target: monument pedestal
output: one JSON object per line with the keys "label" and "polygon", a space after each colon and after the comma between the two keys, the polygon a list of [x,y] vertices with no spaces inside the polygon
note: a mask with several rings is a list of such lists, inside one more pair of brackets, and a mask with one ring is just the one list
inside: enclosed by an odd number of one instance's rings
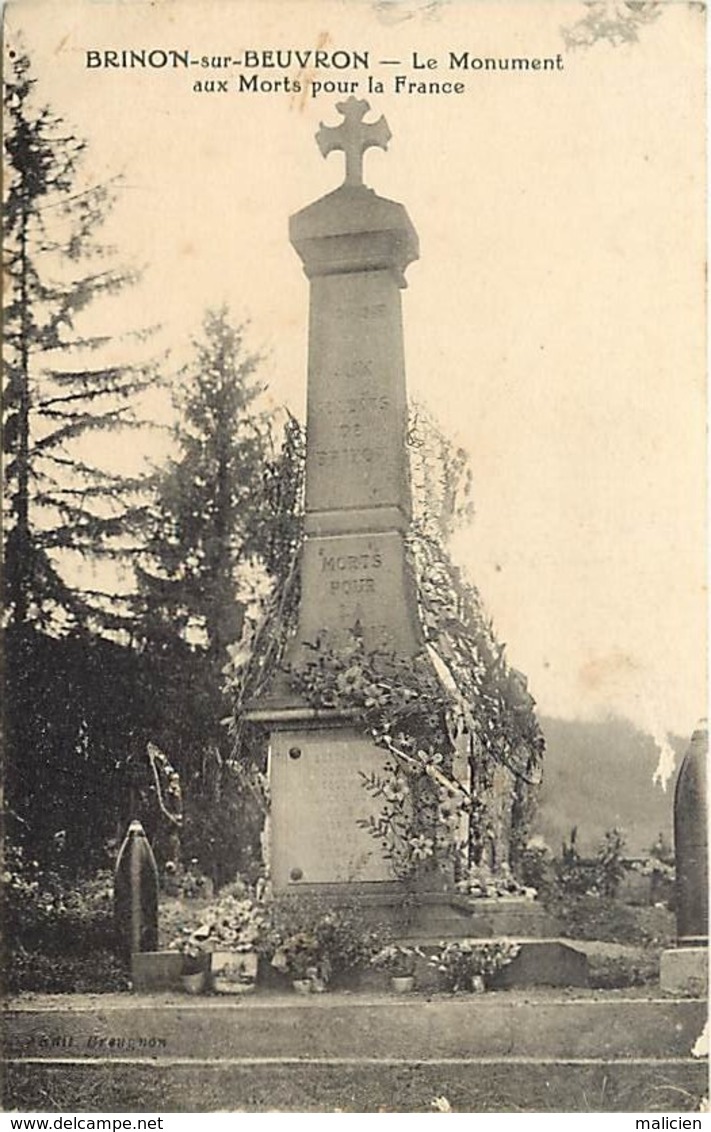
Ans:
{"label": "monument pedestal", "polygon": [[274,892],[324,891],[324,886],[345,886],[354,891],[366,891],[374,885],[396,887],[397,879],[372,836],[359,823],[367,820],[374,810],[374,803],[363,787],[363,775],[382,773],[384,752],[346,721],[334,719],[298,719],[298,712],[271,730],[269,774],[272,801],[270,817],[270,871]]}

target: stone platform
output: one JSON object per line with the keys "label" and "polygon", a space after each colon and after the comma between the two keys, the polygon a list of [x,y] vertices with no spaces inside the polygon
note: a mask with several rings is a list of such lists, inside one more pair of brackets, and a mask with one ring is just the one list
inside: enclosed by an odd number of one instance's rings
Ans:
{"label": "stone platform", "polygon": [[461,895],[451,892],[418,892],[412,897],[397,884],[387,885],[353,884],[345,894],[342,886],[321,885],[315,888],[303,887],[302,892],[327,898],[337,907],[340,903],[350,907],[357,906],[360,916],[365,924],[389,926],[402,939],[420,937],[445,939],[468,938],[549,938],[561,935],[561,924],[540,903],[518,896],[481,898]]}
{"label": "stone platform", "polygon": [[[588,987],[587,960],[584,947],[559,937],[560,925],[538,904],[520,897],[476,899],[445,893],[421,893],[415,904],[408,904],[397,890],[369,892],[362,885],[356,899],[364,923],[389,926],[398,942],[421,947],[428,955],[436,953],[441,944],[456,940],[477,943],[503,941],[517,944],[521,951],[497,979],[497,988],[523,988],[539,986]],[[132,965],[133,989],[140,992],[179,990],[182,958],[176,951],[134,953]],[[435,991],[440,989],[437,972],[424,959],[417,962],[417,985],[420,990]],[[353,978],[353,990],[382,990],[387,984],[387,976],[367,972]],[[260,982],[274,985],[269,968],[260,968]]]}
{"label": "stone platform", "polygon": [[26,1111],[210,1111],[431,1111],[435,1097],[445,1096],[454,1111],[696,1111],[707,1088],[707,1064],[693,1054],[708,1014],[706,1002],[608,992],[537,992],[500,991],[478,996],[403,996],[330,993],[319,996],[263,995],[197,1001],[177,996],[49,996],[15,1001],[5,1013],[5,1108]]}
{"label": "stone platform", "polygon": [[[418,895],[417,906],[412,910],[409,922],[398,928],[398,933],[404,937],[475,938],[485,939],[498,937],[530,939],[555,937],[561,935],[561,925],[540,904],[522,897],[475,898],[444,893],[424,893]],[[365,903],[364,912],[368,910]]]}

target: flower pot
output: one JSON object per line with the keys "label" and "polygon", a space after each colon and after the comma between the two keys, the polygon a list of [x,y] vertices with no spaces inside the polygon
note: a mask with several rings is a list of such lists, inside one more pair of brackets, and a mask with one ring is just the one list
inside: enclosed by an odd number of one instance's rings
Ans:
{"label": "flower pot", "polygon": [[292,981],[293,988],[298,994],[307,995],[312,993],[314,989],[314,985],[312,979],[296,979]]}
{"label": "flower pot", "polygon": [[393,975],[391,978],[391,988],[396,993],[409,993],[413,991],[415,983],[415,979],[413,975]]}
{"label": "flower pot", "polygon": [[253,989],[256,980],[258,955],[254,952],[212,951],[212,988],[216,993],[225,994],[239,994]]}
{"label": "flower pot", "polygon": [[196,995],[204,993],[207,988],[208,979],[206,970],[202,970],[197,972],[181,975],[181,984],[183,989],[187,994]]}

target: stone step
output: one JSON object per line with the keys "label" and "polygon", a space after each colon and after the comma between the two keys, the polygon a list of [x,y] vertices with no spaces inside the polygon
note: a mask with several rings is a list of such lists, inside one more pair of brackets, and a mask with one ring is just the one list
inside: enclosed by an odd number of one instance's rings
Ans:
{"label": "stone step", "polygon": [[361,892],[356,897],[364,921],[374,924],[389,924],[399,936],[427,935],[448,938],[464,934],[484,938],[495,936],[548,937],[561,935],[561,924],[538,903],[520,896],[477,898],[454,893],[419,892],[416,905],[404,902],[402,892],[389,891],[384,893]]}
{"label": "stone step", "polygon": [[384,1059],[236,1059],[100,1060],[11,1061],[5,1068],[4,1110],[68,1112],[207,1112],[211,1111],[370,1112],[430,1112],[443,1097],[454,1112],[696,1112],[708,1088],[707,1066],[691,1059],[567,1059],[563,1061],[509,1057]]}
{"label": "stone step", "polygon": [[444,899],[435,900],[431,898],[417,907],[410,924],[397,934],[405,936],[424,935],[443,938],[466,936],[483,938],[502,937],[548,938],[560,935],[561,925],[537,903],[520,898],[509,898],[469,899],[462,897],[449,897]]}
{"label": "stone step", "polygon": [[350,893],[347,902],[336,886],[325,885],[320,895],[327,896],[336,906],[340,899],[350,907],[356,904],[364,922],[374,925],[389,925],[398,935],[421,934],[460,935],[464,930],[468,935],[485,937],[501,935],[532,937],[560,936],[561,924],[539,903],[521,896],[473,897],[453,892],[419,892],[415,904],[396,886],[365,886],[356,893]]}
{"label": "stone step", "polygon": [[412,1059],[417,1061],[487,1057],[553,1059],[688,1058],[706,1020],[707,1005],[702,1001],[671,999],[569,997],[504,991],[482,995],[434,996],[361,995],[334,992],[304,997],[289,995],[218,996],[199,1000],[181,996],[98,997],[90,1006],[68,1008],[62,995],[43,1008],[30,1005],[8,1010],[4,1020],[4,1050],[7,1058],[39,1060],[100,1058],[141,1060],[192,1059]]}

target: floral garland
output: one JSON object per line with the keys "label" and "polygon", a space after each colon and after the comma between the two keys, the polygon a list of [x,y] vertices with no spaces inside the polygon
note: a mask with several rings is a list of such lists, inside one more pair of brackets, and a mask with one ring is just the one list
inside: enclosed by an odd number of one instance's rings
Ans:
{"label": "floral garland", "polygon": [[[361,638],[354,633],[349,643],[337,651],[312,645],[312,658],[303,666],[286,670],[290,684],[312,707],[349,714],[389,754],[381,775],[362,776],[364,788],[382,807],[364,823],[399,877],[408,878],[437,866],[461,881],[471,859],[479,865],[486,845],[495,841],[496,833],[489,809],[495,769],[502,766],[512,776],[513,841],[525,845],[533,788],[544,745],[533,711],[533,701],[505,661],[504,654],[480,612],[473,589],[455,589],[445,553],[413,536],[409,552],[420,564],[419,604],[426,649],[409,659],[381,651],[366,652]],[[270,674],[283,665],[285,612],[293,626],[297,603],[297,570],[291,570],[284,589],[273,597],[272,612],[280,631],[275,639],[264,624],[259,635],[269,643],[251,673],[250,694],[267,683]],[[471,773],[468,786],[457,781],[453,773],[454,752],[466,745]],[[472,844],[463,844],[460,832],[462,814],[468,814]],[[424,563],[434,560],[440,569],[424,570]]]}
{"label": "floral garland", "polygon": [[496,835],[490,803],[496,768],[501,766],[512,779],[511,844],[512,863],[517,864],[526,842],[534,807],[545,744],[535,713],[535,702],[528,692],[525,677],[508,665],[504,647],[497,641],[491,621],[485,616],[478,589],[465,580],[425,517],[414,525],[408,544],[412,569],[417,579],[418,612],[428,650],[437,663],[437,671],[452,691],[456,706],[449,723],[453,742],[464,739],[469,749],[472,842],[469,855],[476,865],[483,862],[487,843],[494,843]]}
{"label": "floral garland", "polygon": [[[349,714],[389,754],[381,775],[362,776],[364,788],[381,808],[364,823],[399,876],[409,877],[435,864],[453,867],[459,883],[468,875],[470,865],[496,864],[497,820],[493,799],[496,769],[504,770],[511,782],[510,853],[514,866],[527,839],[544,744],[524,677],[511,668],[483,610],[478,590],[466,582],[445,549],[439,502],[424,498],[406,543],[410,568],[417,585],[418,610],[425,648],[415,658],[399,658],[381,651],[366,653],[357,635],[338,652],[313,645],[313,659],[298,669],[287,670],[287,679],[312,707]],[[300,546],[293,542],[260,624],[255,630],[247,665],[230,679],[236,707],[232,727],[236,761],[251,761],[255,747],[254,725],[244,722],[244,706],[254,701],[283,666],[286,648],[298,621]],[[468,783],[459,783],[452,770],[456,753],[469,763]],[[462,843],[463,814],[469,817],[468,845]],[[436,480],[423,464],[426,483]]]}
{"label": "floral garland", "polygon": [[466,849],[457,836],[461,815],[471,807],[470,791],[453,776],[453,754],[447,721],[454,705],[450,694],[438,678],[426,652],[407,659],[380,650],[366,651],[361,638],[353,633],[350,644],[338,651],[314,649],[314,658],[302,667],[289,669],[291,685],[316,709],[336,711],[349,715],[389,756],[380,773],[360,773],[365,791],[382,805],[379,812],[358,822],[379,843],[384,858],[390,862],[397,877],[406,880],[437,865],[446,872],[451,866],[456,870]]}

